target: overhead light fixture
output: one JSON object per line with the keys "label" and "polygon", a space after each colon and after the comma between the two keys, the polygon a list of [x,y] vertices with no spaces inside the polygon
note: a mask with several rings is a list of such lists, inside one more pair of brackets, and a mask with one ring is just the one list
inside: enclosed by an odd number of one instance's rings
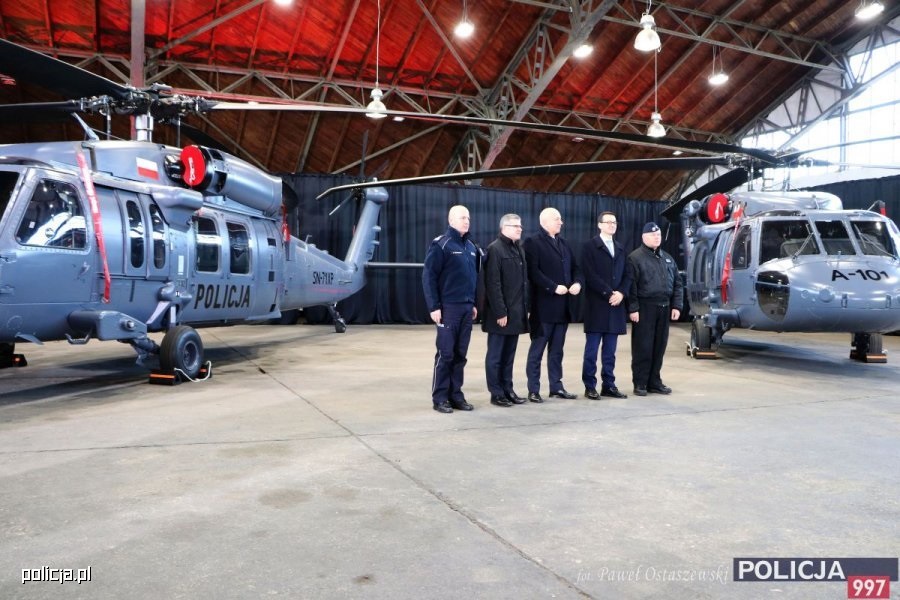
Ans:
{"label": "overhead light fixture", "polygon": [[293,4],[293,0],[274,0],[275,4],[285,7],[290,6]]}
{"label": "overhead light fixture", "polygon": [[651,14],[651,0],[648,0],[647,11],[642,14],[640,21],[641,30],[637,35],[634,42],[634,48],[643,52],[649,52],[657,50],[661,47],[661,41],[656,29],[655,19]]}
{"label": "overhead light fixture", "polygon": [[474,25],[468,20],[467,7],[467,1],[463,0],[463,7],[462,18],[455,28],[454,33],[458,38],[465,39],[470,37],[474,32]]}
{"label": "overhead light fixture", "polygon": [[585,42],[576,48],[573,52],[573,57],[581,59],[585,58],[591,54],[593,50],[593,46]]}
{"label": "overhead light fixture", "polygon": [[683,151],[681,150],[675,150],[671,153],[675,156],[681,156],[683,153]]}
{"label": "overhead light fixture", "polygon": [[883,12],[884,6],[882,2],[878,0],[862,0],[857,8],[855,12],[855,17],[860,20],[870,20]]}
{"label": "overhead light fixture", "polygon": [[383,93],[379,87],[380,40],[380,23],[381,17],[380,0],[377,0],[376,42],[376,71],[375,86],[370,95],[372,99],[366,108],[366,116],[373,119],[380,119],[385,117],[386,106],[382,101]]}
{"label": "overhead light fixture", "polygon": [[651,123],[648,128],[647,132],[647,136],[655,138],[666,136],[666,129],[661,123],[662,118],[658,108],[658,95],[657,54],[654,54],[654,110],[651,115]]}
{"label": "overhead light fixture", "polygon": [[712,70],[708,78],[709,83],[714,86],[720,86],[727,82],[729,78],[728,74],[724,72],[721,55],[719,54],[718,66],[716,61],[717,53],[717,48],[713,45],[713,55]]}

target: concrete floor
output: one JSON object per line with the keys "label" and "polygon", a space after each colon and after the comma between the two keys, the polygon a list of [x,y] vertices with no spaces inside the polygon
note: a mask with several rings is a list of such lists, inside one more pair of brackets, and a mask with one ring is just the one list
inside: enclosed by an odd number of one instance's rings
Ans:
{"label": "concrete floor", "polygon": [[[465,390],[476,411],[443,416],[430,409],[432,327],[357,326],[338,336],[329,326],[250,326],[201,330],[215,376],[207,382],[168,388],[148,385],[129,348],[116,344],[21,346],[31,366],[0,371],[0,598],[589,598],[847,598],[845,583],[748,583],[731,581],[733,557],[897,557],[900,553],[900,337],[885,338],[891,356],[886,366],[849,362],[849,336],[730,332],[718,361],[694,361],[685,356],[686,327],[674,328],[663,374],[674,395],[596,402],[582,399],[500,408],[489,405],[483,377],[484,334],[474,334]],[[90,582],[22,582],[23,569],[92,569]],[[580,394],[581,329],[573,325],[568,338],[565,385]],[[618,378],[623,391],[631,391],[627,335],[620,340]],[[525,394],[523,336],[516,368],[518,392]]]}

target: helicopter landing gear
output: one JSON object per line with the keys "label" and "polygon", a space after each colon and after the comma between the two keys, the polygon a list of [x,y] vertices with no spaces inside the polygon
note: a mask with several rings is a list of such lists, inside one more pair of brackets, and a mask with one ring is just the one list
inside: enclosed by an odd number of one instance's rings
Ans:
{"label": "helicopter landing gear", "polygon": [[194,381],[208,378],[211,372],[209,363],[203,363],[203,346],[199,335],[191,326],[179,325],[166,332],[159,350],[160,370],[152,372],[150,376],[150,382],[156,384],[175,385],[184,380]]}
{"label": "helicopter landing gear", "polygon": [[714,359],[718,358],[714,345],[716,338],[713,334],[713,329],[704,324],[701,318],[695,318],[692,323],[690,341],[687,345],[686,354],[692,358],[697,359]]}
{"label": "helicopter landing gear", "polygon": [[887,363],[887,355],[883,348],[883,339],[881,334],[852,333],[851,344],[850,359],[868,363]]}
{"label": "helicopter landing gear", "polygon": [[343,333],[347,330],[347,325],[345,321],[341,316],[337,310],[335,305],[328,305],[327,308],[333,320],[336,333]]}
{"label": "helicopter landing gear", "polygon": [[24,354],[18,354],[14,353],[15,345],[14,343],[0,343],[0,369],[12,367],[23,367],[27,366],[27,362],[25,358]]}

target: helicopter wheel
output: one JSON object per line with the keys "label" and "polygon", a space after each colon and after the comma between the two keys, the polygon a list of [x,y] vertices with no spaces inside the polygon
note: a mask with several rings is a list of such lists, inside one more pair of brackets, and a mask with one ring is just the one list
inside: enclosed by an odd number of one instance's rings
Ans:
{"label": "helicopter wheel", "polygon": [[693,320],[691,329],[689,355],[693,358],[697,359],[706,358],[716,358],[716,352],[712,348],[712,329],[704,324],[700,318]]}
{"label": "helicopter wheel", "polygon": [[179,325],[167,332],[164,337],[159,352],[161,370],[172,372],[179,370],[189,379],[195,379],[198,375],[203,363],[203,346],[199,334],[191,327],[184,325]]}
{"label": "helicopter wheel", "polygon": [[851,346],[850,358],[861,362],[872,363],[887,363],[887,356],[883,350],[883,339],[881,334],[854,333],[852,339]]}

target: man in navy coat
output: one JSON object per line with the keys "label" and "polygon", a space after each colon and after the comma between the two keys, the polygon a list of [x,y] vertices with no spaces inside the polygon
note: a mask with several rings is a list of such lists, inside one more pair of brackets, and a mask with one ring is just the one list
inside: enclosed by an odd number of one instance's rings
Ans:
{"label": "man in navy coat", "polygon": [[[615,213],[606,211],[600,214],[598,221],[599,234],[582,245],[581,264],[584,274],[586,292],[584,319],[585,343],[582,371],[582,378],[585,388],[585,397],[596,401],[602,396],[617,398],[627,398],[626,394],[620,392],[616,386],[614,372],[618,336],[626,333],[626,311],[625,294],[631,289],[631,277],[628,269],[624,247],[613,239],[618,225]],[[601,391],[597,392],[597,356],[601,347]]]}
{"label": "man in navy coat", "polygon": [[574,400],[575,395],[565,390],[562,381],[563,351],[568,324],[571,320],[569,297],[580,293],[584,281],[574,255],[568,244],[559,234],[563,223],[560,213],[555,208],[546,208],[540,214],[541,231],[527,239],[524,245],[531,289],[532,309],[530,316],[531,343],[528,355],[526,370],[529,400],[538,403],[544,402],[540,392],[541,361],[546,348],[550,396]]}

